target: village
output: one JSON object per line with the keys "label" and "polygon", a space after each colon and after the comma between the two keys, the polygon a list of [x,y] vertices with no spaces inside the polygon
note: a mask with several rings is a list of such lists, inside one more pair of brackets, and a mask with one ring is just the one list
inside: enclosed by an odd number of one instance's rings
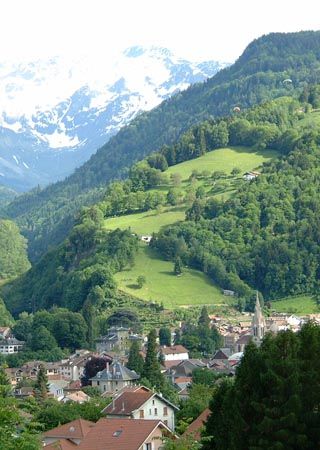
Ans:
{"label": "village", "polygon": [[[108,333],[96,339],[94,351],[79,349],[65,359],[53,362],[35,361],[28,361],[20,367],[5,368],[14,396],[20,400],[35,396],[33,384],[37,378],[40,370],[44,370],[48,383],[48,396],[62,403],[73,402],[81,404],[90,401],[90,394],[85,392],[84,386],[88,385],[98,390],[102,398],[109,399],[110,403],[101,411],[102,418],[96,423],[80,419],[67,423],[45,432],[42,437],[43,446],[49,449],[70,449],[80,445],[79,449],[97,448],[94,443],[98,440],[109,443],[116,442],[120,445],[116,448],[156,450],[162,448],[161,436],[175,435],[176,417],[179,405],[174,404],[161,393],[140,383],[140,377],[135,371],[128,368],[128,354],[133,343],[139,347],[141,357],[146,358],[147,339],[146,335],[134,333],[128,328],[120,326],[109,327]],[[287,329],[297,333],[303,324],[311,320],[320,325],[320,315],[311,315],[303,317],[286,314],[274,314],[265,318],[257,295],[254,313],[242,313],[242,320],[230,322],[225,318],[215,315],[209,315],[211,329],[215,327],[221,336],[222,345],[211,355],[199,358],[192,358],[188,349],[175,341],[177,330],[171,330],[171,345],[157,345],[157,356],[160,363],[161,372],[177,393],[180,406],[188,400],[195,370],[206,370],[222,376],[233,377],[243,355],[245,348],[252,340],[258,347],[266,333],[276,334]],[[0,327],[0,353],[5,356],[23,351],[24,343],[13,336],[9,327]],[[186,428],[184,435],[192,434],[194,440],[200,439],[201,428],[209,413],[208,408]],[[103,361],[104,368],[96,371],[90,378],[84,381],[90,363],[97,360]],[[129,438],[130,443],[123,447]],[[180,323],[183,331],[184,323]]]}

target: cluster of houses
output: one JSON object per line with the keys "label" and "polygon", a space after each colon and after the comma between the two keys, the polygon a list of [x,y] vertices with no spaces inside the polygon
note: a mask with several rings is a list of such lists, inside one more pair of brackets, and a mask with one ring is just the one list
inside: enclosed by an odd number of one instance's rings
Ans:
{"label": "cluster of houses", "polygon": [[265,318],[262,311],[258,298],[256,300],[255,310],[253,315],[243,314],[244,319],[235,323],[224,321],[220,316],[210,316],[211,322],[217,328],[223,339],[223,347],[218,350],[209,362],[209,367],[219,372],[227,372],[234,373],[236,366],[238,365],[247,344],[252,340],[259,346],[265,334],[268,332],[275,334],[281,331],[289,330],[296,332],[300,330],[302,325],[307,321],[312,320],[320,325],[320,314],[309,315],[305,317],[299,317],[295,315],[282,314],[278,313]]}
{"label": "cluster of houses", "polygon": [[[86,363],[93,357],[103,357],[105,361],[105,368],[94,375],[90,380],[90,384],[100,390],[102,397],[110,398],[110,403],[102,412],[103,418],[94,423],[79,419],[46,432],[42,437],[45,448],[52,449],[69,450],[73,448],[104,450],[159,450],[164,448],[164,437],[174,436],[175,424],[175,417],[178,407],[160,394],[140,384],[138,374],[126,367],[128,350],[132,342],[137,341],[141,344],[141,354],[145,357],[144,348],[145,337],[131,332],[127,327],[111,327],[107,335],[96,340],[96,351],[81,350],[77,351],[65,360],[54,362],[30,361],[18,368],[9,368],[5,369],[10,380],[16,397],[26,397],[33,394],[32,387],[24,386],[23,380],[36,380],[40,365],[44,365],[49,385],[49,395],[63,402],[71,401],[81,403],[89,401],[90,397],[82,390],[81,383]],[[276,333],[288,329],[298,331],[305,320],[292,315],[275,315],[265,319],[257,296],[254,315],[243,316],[246,320],[231,324],[223,321],[220,317],[211,316],[211,324],[218,329],[224,340],[223,346],[209,358],[190,358],[188,350],[183,345],[159,346],[159,357],[163,374],[170,380],[177,390],[180,400],[187,400],[194,370],[204,368],[220,373],[232,375],[240,361],[246,345],[252,340],[259,346],[266,332]],[[188,427],[187,432],[200,437],[199,430],[208,416],[210,410],[205,410],[198,419]],[[0,328],[2,339],[14,339],[10,334],[10,329]],[[320,318],[314,315],[313,319],[320,322]]]}
{"label": "cluster of houses", "polygon": [[[43,443],[46,449],[70,450],[76,446],[79,450],[84,449],[89,450],[163,450],[166,437],[177,438],[175,434],[175,416],[179,408],[161,394],[139,384],[139,375],[134,371],[129,369],[115,357],[110,363],[106,361],[106,367],[90,379],[92,386],[100,390],[102,397],[111,398],[110,402],[102,411],[103,418],[94,423],[79,419],[55,428],[43,434]],[[162,371],[171,376],[177,387],[181,382],[185,389],[192,381],[192,371],[199,367],[207,367],[204,363],[198,360],[189,359],[188,351],[180,345],[159,348],[162,355]],[[208,408],[188,428],[184,434],[192,434],[193,439],[200,439],[200,430],[209,414]],[[123,329],[119,329],[119,339],[123,334]]]}

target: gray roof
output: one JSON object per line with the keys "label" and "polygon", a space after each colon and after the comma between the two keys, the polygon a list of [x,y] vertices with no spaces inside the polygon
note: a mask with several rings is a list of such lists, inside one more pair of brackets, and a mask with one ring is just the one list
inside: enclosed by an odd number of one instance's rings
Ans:
{"label": "gray roof", "polygon": [[114,361],[110,366],[103,370],[97,373],[96,376],[90,379],[92,381],[109,381],[116,380],[127,381],[136,380],[141,377],[134,371],[127,368],[117,361]]}
{"label": "gray roof", "polygon": [[6,339],[0,340],[0,345],[24,345],[25,343],[25,341],[19,341],[18,339],[14,338],[10,338]]}

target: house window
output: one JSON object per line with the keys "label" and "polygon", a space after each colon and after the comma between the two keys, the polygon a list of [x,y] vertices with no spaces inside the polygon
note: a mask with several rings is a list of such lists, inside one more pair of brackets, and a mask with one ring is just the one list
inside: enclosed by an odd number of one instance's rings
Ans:
{"label": "house window", "polygon": [[156,404],[155,403],[154,399],[153,401],[152,399],[152,405]]}
{"label": "house window", "polygon": [[139,418],[142,419],[144,418],[144,410],[140,410],[139,413]]}
{"label": "house window", "polygon": [[100,384],[100,381],[97,381],[97,386],[101,385]]}
{"label": "house window", "polygon": [[145,450],[152,450],[152,443],[146,443],[145,446]]}
{"label": "house window", "polygon": [[165,407],[163,409],[163,415],[166,416],[168,415],[168,409],[169,408]]}
{"label": "house window", "polygon": [[157,408],[154,408],[154,415],[157,415]]}
{"label": "house window", "polygon": [[152,415],[152,411],[153,410],[149,409],[149,415]]}

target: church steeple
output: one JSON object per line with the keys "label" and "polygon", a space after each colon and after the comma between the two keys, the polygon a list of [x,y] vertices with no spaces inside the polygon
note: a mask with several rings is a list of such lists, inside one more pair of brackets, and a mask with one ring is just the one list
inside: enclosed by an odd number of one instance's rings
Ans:
{"label": "church steeple", "polygon": [[256,301],[254,313],[252,320],[252,329],[253,341],[258,345],[260,344],[265,334],[266,328],[266,324],[261,308],[259,299],[258,292],[256,294]]}

